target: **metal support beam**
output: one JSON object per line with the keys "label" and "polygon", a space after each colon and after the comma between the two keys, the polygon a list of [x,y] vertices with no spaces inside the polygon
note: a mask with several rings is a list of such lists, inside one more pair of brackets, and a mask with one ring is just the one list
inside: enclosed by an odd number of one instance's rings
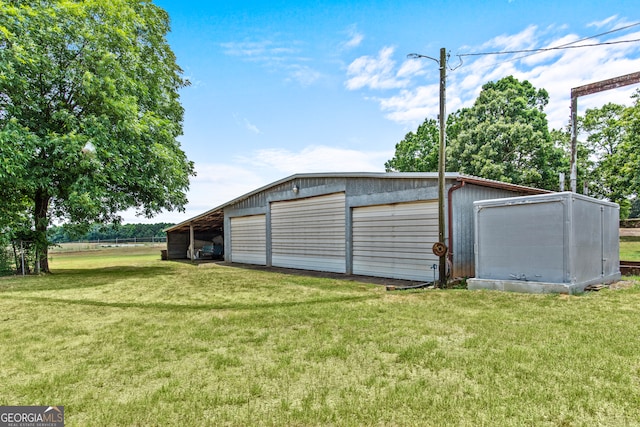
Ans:
{"label": "metal support beam", "polygon": [[570,179],[571,191],[575,193],[577,188],[577,107],[577,101],[578,97],[618,88],[638,83],[640,83],[640,72],[637,72],[601,81],[592,83],[577,87],[571,89],[571,166]]}
{"label": "metal support beam", "polygon": [[570,175],[570,191],[576,193],[577,183],[577,98],[572,95],[571,100],[571,142]]}
{"label": "metal support beam", "polygon": [[637,72],[601,81],[592,83],[577,87],[571,89],[571,97],[578,97],[626,86],[638,83],[640,83],[640,72]]}
{"label": "metal support beam", "polygon": [[195,244],[194,227],[193,223],[189,223],[189,242],[190,260],[194,261],[195,257]]}

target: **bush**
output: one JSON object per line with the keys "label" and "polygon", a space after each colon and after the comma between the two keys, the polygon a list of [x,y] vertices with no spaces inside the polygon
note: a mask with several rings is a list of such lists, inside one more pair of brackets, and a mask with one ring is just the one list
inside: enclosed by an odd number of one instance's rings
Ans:
{"label": "bush", "polygon": [[0,276],[4,276],[11,275],[15,273],[15,267],[14,262],[13,251],[10,247],[4,246],[0,248]]}

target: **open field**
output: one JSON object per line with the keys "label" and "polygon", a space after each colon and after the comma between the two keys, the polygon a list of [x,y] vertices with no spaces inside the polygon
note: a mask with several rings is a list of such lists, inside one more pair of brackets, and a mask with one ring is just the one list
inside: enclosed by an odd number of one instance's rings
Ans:
{"label": "open field", "polygon": [[63,243],[52,246],[49,251],[52,255],[63,253],[76,252],[109,251],[124,252],[132,250],[137,250],[141,252],[149,254],[156,250],[156,254],[162,249],[166,249],[166,242],[124,242],[116,243],[112,241],[110,242],[90,241],[92,242],[85,242]]}
{"label": "open field", "polygon": [[[620,259],[627,261],[640,261],[640,235],[636,236],[635,235],[631,236],[621,236],[620,241]],[[640,232],[640,228],[638,231]]]}
{"label": "open field", "polygon": [[90,253],[53,253],[51,265],[55,272],[51,276],[2,279],[0,285],[0,405],[64,405],[67,426],[264,425],[458,425],[468,426],[523,425],[549,426],[640,425],[640,284],[576,296],[515,294],[465,290],[385,292],[384,287],[344,280],[310,277],[206,264],[201,266],[160,260],[157,248],[116,248]]}

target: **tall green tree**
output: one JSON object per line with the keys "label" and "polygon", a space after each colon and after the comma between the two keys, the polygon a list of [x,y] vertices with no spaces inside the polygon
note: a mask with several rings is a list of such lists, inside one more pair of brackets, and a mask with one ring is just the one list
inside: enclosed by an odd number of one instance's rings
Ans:
{"label": "tall green tree", "polygon": [[0,142],[5,145],[0,151],[0,188],[12,188],[16,203],[28,202],[30,225],[39,251],[37,265],[48,272],[46,230],[52,218],[78,224],[119,220],[118,212],[133,207],[141,214],[149,217],[162,210],[184,209],[190,176],[194,174],[193,163],[187,159],[177,140],[182,131],[183,109],[179,101],[178,91],[187,84],[166,40],[169,24],[168,13],[147,0],[0,0]]}
{"label": "tall green tree", "polygon": [[387,172],[400,172],[405,171],[428,172],[437,171],[438,167],[439,131],[438,123],[433,119],[427,118],[418,128],[416,132],[408,132],[403,140],[396,144],[394,157],[385,163],[385,168]]}
{"label": "tall green tree", "polygon": [[581,143],[588,151],[591,164],[586,166],[588,174],[588,188],[591,195],[598,197],[606,198],[619,204],[621,208],[621,217],[627,217],[630,207],[630,202],[628,198],[630,194],[630,180],[632,176],[624,174],[622,169],[626,161],[621,162],[618,154],[619,148],[627,136],[627,127],[623,118],[625,114],[626,106],[609,103],[599,108],[588,109],[583,117],[579,117],[579,129],[581,133],[586,135],[586,141]]}
{"label": "tall green tree", "polygon": [[558,166],[562,164],[564,154],[562,148],[555,145],[549,133],[547,120],[544,108],[548,102],[548,93],[543,89],[537,89],[528,81],[520,81],[511,76],[485,84],[472,107],[461,109],[452,115],[451,123],[448,128],[447,169],[491,179],[517,184],[549,189],[558,189]]}
{"label": "tall green tree", "polygon": [[611,157],[611,165],[615,165],[615,171],[611,175],[617,174],[620,180],[619,186],[625,189],[626,197],[632,201],[637,200],[640,195],[640,89],[632,97],[634,101],[633,105],[625,109],[622,115],[621,121],[624,128],[624,134],[622,140],[618,146],[616,151]]}

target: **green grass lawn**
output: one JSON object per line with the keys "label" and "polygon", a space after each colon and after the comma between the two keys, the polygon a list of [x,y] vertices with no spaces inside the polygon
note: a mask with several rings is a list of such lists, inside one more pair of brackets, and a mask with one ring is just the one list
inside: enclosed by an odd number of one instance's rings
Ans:
{"label": "green grass lawn", "polygon": [[626,236],[620,238],[620,259],[626,261],[640,261],[640,237],[636,236]]}
{"label": "green grass lawn", "polygon": [[485,291],[435,290],[385,292],[384,287],[343,280],[299,276],[213,265],[200,266],[159,260],[159,250],[147,251],[106,251],[99,254],[52,254],[52,276],[0,279],[0,405],[65,405],[66,426],[133,426],[306,425],[547,426],[640,426],[640,284],[576,296],[515,294]]}

